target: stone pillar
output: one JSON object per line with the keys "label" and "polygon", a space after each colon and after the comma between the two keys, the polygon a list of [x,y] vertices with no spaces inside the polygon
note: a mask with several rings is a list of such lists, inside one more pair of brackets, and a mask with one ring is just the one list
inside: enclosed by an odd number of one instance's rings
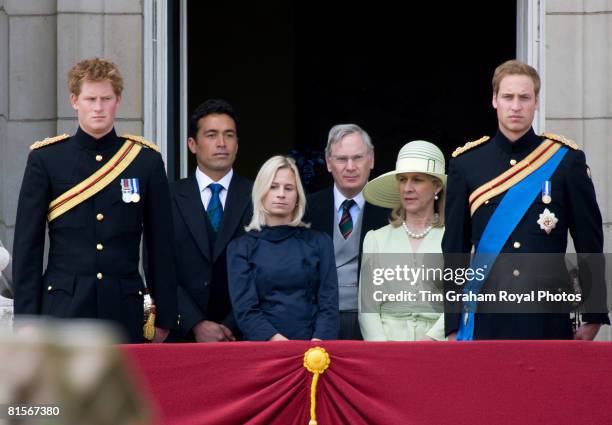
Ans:
{"label": "stone pillar", "polygon": [[6,234],[7,232],[7,214],[5,210],[5,206],[7,201],[7,191],[5,187],[8,176],[7,139],[6,132],[8,113],[8,68],[9,64],[8,51],[8,33],[9,29],[8,22],[8,17],[4,8],[4,0],[0,0],[0,238],[4,243],[8,245]]}
{"label": "stone pillar", "polygon": [[124,90],[121,104],[117,113],[117,134],[126,133],[141,134],[143,125],[142,101],[143,51],[142,35],[143,31],[143,13],[141,0],[57,0],[57,79],[55,83],[57,88],[57,133],[73,133],[77,125],[74,112],[70,106],[66,84],[66,75],[72,65],[82,59],[97,56],[109,59],[117,64],[124,78]]}
{"label": "stone pillar", "polygon": [[[28,147],[32,142],[55,134],[57,113],[56,108],[56,0],[4,0],[3,10],[0,10],[0,120],[1,171],[0,188],[0,237],[10,251],[12,245],[18,195],[28,153]],[[10,277],[10,265],[7,273]]]}
{"label": "stone pillar", "polygon": [[[544,79],[546,86],[546,130],[564,135],[578,142],[584,149],[591,172],[603,218],[605,239],[604,252],[612,252],[612,172],[609,165],[612,161],[612,147],[610,143],[612,136],[612,42],[612,0],[548,0],[546,10],[546,70]],[[610,340],[612,335],[608,326],[598,337]]]}

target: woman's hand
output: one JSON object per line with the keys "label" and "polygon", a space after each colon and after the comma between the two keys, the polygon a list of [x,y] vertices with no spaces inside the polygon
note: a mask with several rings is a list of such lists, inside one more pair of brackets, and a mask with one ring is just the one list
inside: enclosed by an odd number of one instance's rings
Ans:
{"label": "woman's hand", "polygon": [[577,328],[574,332],[574,340],[593,340],[597,334],[602,324],[586,323]]}
{"label": "woman's hand", "polygon": [[282,335],[283,334],[278,333],[274,335],[268,340],[271,341],[288,341],[289,339]]}
{"label": "woman's hand", "polygon": [[429,336],[426,335],[422,337],[419,341],[436,341],[435,339]]}
{"label": "woman's hand", "polygon": [[169,334],[169,330],[163,328],[155,327],[154,338],[152,341],[154,343],[161,343],[165,341]]}

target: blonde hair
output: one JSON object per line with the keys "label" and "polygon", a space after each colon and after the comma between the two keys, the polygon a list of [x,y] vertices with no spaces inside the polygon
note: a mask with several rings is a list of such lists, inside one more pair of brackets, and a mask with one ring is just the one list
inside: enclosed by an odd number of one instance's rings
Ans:
{"label": "blonde hair", "polygon": [[116,64],[108,60],[97,57],[83,60],[72,67],[68,73],[68,86],[70,93],[78,97],[81,91],[83,81],[99,82],[102,81],[110,81],[116,96],[121,96],[123,88],[123,78]]}
{"label": "blonde hair", "polygon": [[535,96],[538,97],[541,85],[541,81],[538,72],[531,66],[517,60],[508,60],[495,69],[492,81],[493,94],[495,97],[498,93],[501,82],[506,76],[513,75],[524,75],[529,77],[532,79],[534,86]]}
{"label": "blonde hair", "polygon": [[[433,227],[444,227],[445,218],[444,214],[445,204],[445,188],[442,181],[438,177],[423,173],[425,175],[431,179],[433,183],[441,189],[437,192],[438,200],[434,200],[434,213],[438,214],[438,220],[433,225]],[[393,227],[400,227],[405,218],[405,210],[400,201],[400,205],[392,209],[389,222]]]}
{"label": "blonde hair", "polygon": [[251,222],[244,228],[247,232],[253,230],[260,231],[262,227],[266,225],[266,218],[268,214],[263,205],[263,200],[269,191],[278,170],[285,168],[289,169],[293,172],[295,179],[298,197],[292,220],[288,225],[296,227],[308,227],[310,226],[302,221],[306,207],[306,197],[295,162],[292,158],[278,155],[270,158],[263,164],[258,173],[254,183],[252,193],[253,215]]}

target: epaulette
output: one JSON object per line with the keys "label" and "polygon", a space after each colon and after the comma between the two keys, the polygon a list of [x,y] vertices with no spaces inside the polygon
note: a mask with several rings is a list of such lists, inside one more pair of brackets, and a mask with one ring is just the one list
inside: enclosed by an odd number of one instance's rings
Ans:
{"label": "epaulette", "polygon": [[124,134],[120,136],[122,137],[138,143],[141,145],[151,149],[159,153],[160,149],[155,143],[148,141],[145,139],[143,137],[129,134]]}
{"label": "epaulette", "polygon": [[483,137],[477,140],[468,142],[465,145],[458,148],[452,153],[452,157],[456,157],[467,151],[488,141],[491,138],[488,136],[483,136]]}
{"label": "epaulette", "polygon": [[559,142],[575,150],[580,150],[580,149],[579,145],[572,140],[565,138],[564,136],[546,132],[541,134],[541,137]]}
{"label": "epaulette", "polygon": [[71,137],[67,134],[63,134],[54,137],[50,137],[34,143],[30,146],[30,150],[34,150],[65,140]]}

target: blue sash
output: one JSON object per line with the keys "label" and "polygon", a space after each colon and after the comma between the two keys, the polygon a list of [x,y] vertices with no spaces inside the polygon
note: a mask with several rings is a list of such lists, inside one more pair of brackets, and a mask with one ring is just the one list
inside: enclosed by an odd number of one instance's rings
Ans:
{"label": "blue sash", "polygon": [[[474,294],[474,298],[479,293],[500,251],[539,193],[543,182],[549,180],[552,175],[567,152],[568,148],[564,146],[559,149],[549,160],[520,182],[509,189],[489,220],[478,245],[470,266],[473,270],[482,269],[484,277],[480,280],[473,279],[467,281],[463,289],[464,294]],[[461,314],[461,318],[457,335],[457,340],[473,340],[475,314],[477,301],[472,300],[464,302]]]}

